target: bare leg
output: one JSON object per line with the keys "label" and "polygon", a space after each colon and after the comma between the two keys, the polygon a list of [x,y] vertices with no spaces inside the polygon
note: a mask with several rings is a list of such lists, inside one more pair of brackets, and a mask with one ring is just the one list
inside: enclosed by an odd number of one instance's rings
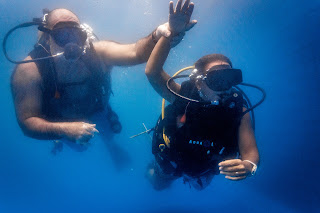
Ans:
{"label": "bare leg", "polygon": [[[129,154],[126,150],[121,147],[119,143],[113,140],[114,133],[115,133],[113,129],[111,129],[111,125],[108,118],[110,112],[106,110],[95,114],[92,118],[92,122],[96,124],[98,126],[96,126],[100,133],[99,134],[101,138],[104,142],[106,146],[112,160],[117,170],[122,170],[126,168],[129,168],[131,161]],[[121,130],[121,125],[119,122],[120,126],[120,132]]]}
{"label": "bare leg", "polygon": [[119,120],[118,115],[114,112],[109,104],[108,103],[106,107],[107,115],[106,117],[109,122],[110,128],[113,132],[117,134],[121,132],[122,128],[122,126]]}
{"label": "bare leg", "polygon": [[152,185],[154,189],[160,191],[170,187],[173,182],[180,177],[169,174],[165,174],[157,163],[153,162],[148,165],[146,174],[145,176],[149,181]]}
{"label": "bare leg", "polygon": [[195,178],[191,178],[187,176],[184,177],[184,181],[189,183],[191,186],[200,191],[206,188],[211,182],[213,178],[217,173],[217,172],[213,170],[209,170],[208,172],[204,174],[199,177]]}

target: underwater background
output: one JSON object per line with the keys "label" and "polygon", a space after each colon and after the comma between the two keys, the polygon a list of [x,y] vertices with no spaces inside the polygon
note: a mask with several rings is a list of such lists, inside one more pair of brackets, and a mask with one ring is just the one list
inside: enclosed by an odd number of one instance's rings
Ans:
{"label": "underwater background", "polygon": [[[144,176],[147,164],[152,160],[150,136],[145,135],[132,139],[128,137],[144,131],[143,122],[149,129],[154,126],[161,110],[161,98],[150,86],[144,73],[145,64],[131,67],[115,67],[112,72],[112,86],[114,95],[111,99],[112,106],[119,116],[123,126],[121,134],[112,136],[112,141],[122,147],[129,153],[131,159],[129,167],[121,168],[110,158],[110,152],[98,136],[93,139],[90,148],[84,152],[76,152],[65,145],[62,152],[52,155],[53,142],[36,140],[24,136],[16,121],[10,90],[10,78],[14,65],[7,61],[1,50],[0,58],[0,213],[27,212],[149,212],[153,213],[172,212],[200,213],[213,212],[320,212],[320,115],[320,53],[320,0],[301,1],[295,0],[194,0],[195,6],[193,18],[198,20],[198,24],[187,33],[183,41],[172,50],[165,65],[165,70],[172,75],[181,68],[192,65],[201,56],[212,53],[222,53],[230,58],[235,68],[242,68],[244,81],[261,86],[267,93],[267,100],[255,110],[256,120],[256,135],[261,161],[256,176],[243,181],[233,182],[220,175],[215,177],[209,187],[202,191],[197,191],[178,179],[171,188],[160,192],[154,191]],[[41,17],[43,8],[53,9],[64,7],[76,13],[82,22],[89,24],[100,39],[106,39],[124,43],[132,43],[147,35],[159,25],[167,21],[169,0],[124,0],[120,1],[102,0],[65,1],[61,0],[49,1],[37,0],[0,0],[0,38],[1,44],[6,31],[21,23],[30,21],[35,17]],[[36,27],[20,29],[10,37],[7,45],[9,54],[16,59],[23,59],[32,48],[36,41],[37,32]],[[247,93],[254,103],[259,100],[260,94],[248,88]]]}

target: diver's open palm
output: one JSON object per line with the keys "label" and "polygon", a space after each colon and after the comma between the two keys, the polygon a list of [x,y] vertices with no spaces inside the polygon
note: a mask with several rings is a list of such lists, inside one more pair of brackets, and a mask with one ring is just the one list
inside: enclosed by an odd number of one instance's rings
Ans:
{"label": "diver's open palm", "polygon": [[192,28],[196,23],[198,21],[194,20],[190,22],[191,16],[194,8],[194,4],[189,2],[191,1],[190,0],[186,0],[183,5],[182,7],[182,4],[183,0],[178,0],[175,10],[174,10],[172,1],[170,1],[169,6],[170,13],[169,14],[169,25],[171,32],[175,35],[188,30]]}

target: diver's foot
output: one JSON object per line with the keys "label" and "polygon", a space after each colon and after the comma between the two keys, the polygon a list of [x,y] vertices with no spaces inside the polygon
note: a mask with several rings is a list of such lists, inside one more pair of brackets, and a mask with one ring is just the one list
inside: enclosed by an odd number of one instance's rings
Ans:
{"label": "diver's foot", "polygon": [[149,164],[148,163],[147,169],[145,174],[145,178],[149,181],[155,190],[160,191],[169,188],[175,179],[179,178],[172,175],[167,175],[162,172],[158,164],[154,161]]}
{"label": "diver's foot", "polygon": [[109,142],[105,144],[107,145],[110,152],[111,159],[113,160],[115,167],[118,171],[122,171],[123,170],[131,167],[132,163],[131,157],[130,156],[128,152],[116,143],[112,142]]}
{"label": "diver's foot", "polygon": [[155,180],[155,164],[156,163],[152,162],[148,164],[147,167],[145,174],[145,178],[147,178],[149,182],[153,185],[156,185],[154,184]]}
{"label": "diver's foot", "polygon": [[122,128],[122,126],[119,120],[118,116],[115,112],[111,111],[110,111],[107,118],[108,118],[109,124],[110,122],[110,127],[112,131],[113,132],[117,134],[119,134],[121,132]]}
{"label": "diver's foot", "polygon": [[114,133],[119,134],[121,132],[122,128],[122,126],[120,122],[116,122],[118,123],[114,122],[116,123],[111,124],[111,129]]}

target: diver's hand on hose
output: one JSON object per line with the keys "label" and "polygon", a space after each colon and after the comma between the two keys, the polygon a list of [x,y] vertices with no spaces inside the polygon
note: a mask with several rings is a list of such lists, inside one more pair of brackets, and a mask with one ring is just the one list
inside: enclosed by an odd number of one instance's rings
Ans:
{"label": "diver's hand on hose", "polygon": [[174,2],[170,1],[169,6],[169,28],[173,35],[173,36],[189,30],[198,22],[195,20],[190,21],[193,11],[194,7],[194,3],[190,2],[190,0],[185,0],[184,4],[182,5],[183,0],[178,0],[175,10],[173,7],[173,3]]}
{"label": "diver's hand on hose", "polygon": [[66,126],[62,127],[63,135],[68,139],[74,142],[81,144],[85,144],[91,139],[94,137],[94,133],[99,133],[99,131],[95,128],[96,126],[96,124],[91,124],[83,122],[73,122],[69,123],[65,123],[65,125]]}
{"label": "diver's hand on hose", "polygon": [[252,166],[249,162],[241,160],[242,159],[233,159],[231,160],[226,160],[219,163],[219,166],[220,174],[226,175],[225,178],[232,180],[241,180],[251,175],[251,172]]}

